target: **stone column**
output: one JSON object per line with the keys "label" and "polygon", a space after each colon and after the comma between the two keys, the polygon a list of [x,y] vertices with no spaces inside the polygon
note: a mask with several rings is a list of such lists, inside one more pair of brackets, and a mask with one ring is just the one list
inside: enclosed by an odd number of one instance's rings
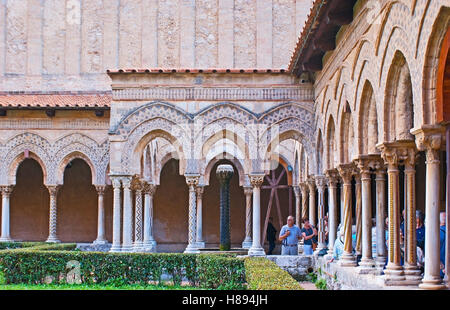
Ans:
{"label": "stone column", "polygon": [[219,247],[221,251],[229,251],[231,248],[231,242],[230,219],[230,201],[229,184],[232,177],[234,173],[234,168],[230,165],[219,165],[216,171],[216,175],[219,181],[220,187],[220,247]]}
{"label": "stone column", "polygon": [[326,182],[325,177],[323,176],[316,176],[315,178],[316,184],[318,191],[318,227],[318,245],[316,251],[316,253],[318,253],[323,249],[327,248],[325,237],[325,232],[324,205],[324,193]]}
{"label": "stone column", "polygon": [[145,183],[143,188],[144,196],[144,228],[143,251],[146,252],[156,252],[156,242],[153,235],[153,198],[156,191],[157,186],[154,184]]}
{"label": "stone column", "polygon": [[370,169],[373,168],[374,163],[370,156],[360,156],[357,162],[361,177],[361,199],[362,197],[361,205],[361,236],[362,242],[361,246],[362,256],[358,270],[361,273],[366,273],[374,271],[375,262],[372,256],[372,204],[371,181],[371,173]]}
{"label": "stone column", "polygon": [[404,271],[407,283],[410,285],[418,285],[421,280],[421,272],[417,265],[417,252],[416,229],[416,202],[415,195],[416,191],[415,184],[415,171],[416,157],[417,153],[415,147],[408,150],[408,156],[405,162],[405,168],[404,172],[405,176],[405,225],[404,229],[405,235],[405,256]]}
{"label": "stone column", "polygon": [[305,183],[300,183],[300,187],[302,199],[302,202],[301,219],[304,219],[308,217],[308,185]]}
{"label": "stone column", "polygon": [[109,252],[120,252],[121,248],[121,210],[122,206],[121,205],[121,179],[118,177],[112,177],[111,175],[111,179],[113,187],[113,235],[112,246]]}
{"label": "stone column", "polygon": [[299,186],[295,186],[294,184],[293,189],[295,197],[295,221],[297,226],[300,227],[301,227],[301,205],[300,194],[300,190]]}
{"label": "stone column", "polygon": [[356,201],[355,206],[356,231],[356,245],[355,252],[357,256],[361,255],[361,247],[362,241],[361,243],[362,235],[362,204],[361,181],[361,176],[358,170],[356,169],[354,170],[355,186],[355,197]]}
{"label": "stone column", "polygon": [[106,185],[95,185],[96,190],[98,195],[98,215],[97,232],[97,236],[96,240],[94,240],[93,244],[98,245],[103,245],[108,243],[108,242],[105,237],[105,221],[104,200],[104,192],[106,188]]}
{"label": "stone column", "polygon": [[252,195],[253,191],[251,187],[244,187],[244,192],[246,199],[246,218],[245,235],[245,239],[242,244],[242,248],[246,249],[250,249],[252,245],[251,231],[252,225],[251,215],[252,215],[251,209],[252,207],[251,203],[252,201]]}
{"label": "stone column", "polygon": [[381,144],[378,148],[382,151],[382,158],[388,166],[388,215],[389,223],[388,246],[388,263],[385,271],[384,272],[386,276],[385,281],[385,285],[402,285],[405,278],[403,268],[401,265],[400,246],[400,217],[399,184],[399,176],[398,163],[404,158],[406,149],[405,146],[410,148],[410,143],[394,142]]}
{"label": "stone column", "polygon": [[316,222],[315,205],[315,182],[314,177],[310,177],[307,182],[309,189],[309,220],[311,224],[311,225],[316,226]]}
{"label": "stone column", "polygon": [[339,261],[339,265],[346,267],[351,267],[356,266],[356,259],[353,253],[352,240],[352,203],[351,199],[352,195],[352,188],[351,186],[352,176],[354,169],[354,164],[342,164],[338,166],[338,170],[340,175],[343,180],[343,201],[344,206],[343,207],[344,211],[343,222],[342,224],[344,229],[344,251]]}
{"label": "stone column", "polygon": [[135,196],[135,212],[134,237],[135,235],[133,246],[133,252],[143,252],[143,233],[142,216],[143,206],[142,195],[143,187],[140,181],[138,181],[134,184]]}
{"label": "stone column", "polygon": [[199,253],[199,250],[196,244],[196,187],[199,181],[199,175],[193,176],[186,176],[186,182],[189,188],[189,224],[188,243],[187,247],[183,253]]}
{"label": "stone column", "polygon": [[248,252],[248,256],[265,256],[265,252],[261,245],[261,232],[260,225],[261,227],[260,216],[260,189],[264,179],[264,174],[260,174],[256,175],[250,175],[250,181],[253,188],[253,242],[251,247]]}
{"label": "stone column", "polygon": [[329,229],[328,238],[329,239],[328,244],[328,251],[326,257],[327,259],[331,259],[334,254],[333,250],[335,241],[337,236],[337,225],[338,227],[337,218],[337,207],[338,209],[337,200],[337,193],[338,171],[334,170],[328,170],[326,173],[328,184],[328,194],[329,192],[328,199],[329,212],[328,225]]}
{"label": "stone column", "polygon": [[202,217],[202,198],[204,191],[204,186],[197,186],[196,190],[197,198],[197,220],[196,218],[197,223],[196,238],[197,247],[200,248],[205,248],[205,243],[202,236],[202,226],[203,222]]}
{"label": "stone column", "polygon": [[12,240],[10,236],[10,195],[13,189],[13,186],[2,186],[0,189],[1,190],[2,198],[2,212],[1,233],[0,242],[11,242]]}
{"label": "stone column", "polygon": [[385,261],[386,263],[387,252],[385,234],[385,224],[386,194],[385,188],[386,176],[386,170],[385,166],[383,162],[379,161],[376,167],[376,229],[376,248],[377,254],[375,262],[377,268],[380,272],[384,269]]}
{"label": "stone column", "polygon": [[439,217],[440,207],[440,161],[439,154],[441,146],[443,133],[443,128],[430,126],[412,132],[416,137],[416,144],[418,149],[426,152],[426,189],[425,193],[426,197],[425,206],[425,263],[424,276],[422,282],[419,287],[425,289],[441,289],[445,288],[440,277],[440,246],[439,227],[440,221]]}
{"label": "stone column", "polygon": [[122,177],[123,193],[123,233],[122,248],[122,252],[131,252],[133,248],[132,239],[132,220],[133,216],[132,211],[132,194],[131,187],[132,177]]}
{"label": "stone column", "polygon": [[57,194],[60,186],[58,185],[47,185],[48,191],[49,189],[50,199],[49,220],[49,235],[46,241],[47,242],[53,242],[55,243],[60,242],[57,237]]}

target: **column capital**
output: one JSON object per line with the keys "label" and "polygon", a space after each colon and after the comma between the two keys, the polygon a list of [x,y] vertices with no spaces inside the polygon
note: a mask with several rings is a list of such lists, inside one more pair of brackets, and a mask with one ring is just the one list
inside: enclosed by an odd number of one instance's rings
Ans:
{"label": "column capital", "polygon": [[106,185],[94,185],[99,196],[100,195],[104,195],[104,193],[106,189]]}
{"label": "column capital", "polygon": [[250,186],[244,186],[244,194],[247,195],[252,195],[253,191],[252,187]]}
{"label": "column capital", "polygon": [[228,183],[233,175],[234,173],[234,171],[233,166],[232,166],[228,164],[218,165],[216,172],[216,175],[218,179],[220,184]]}
{"label": "column capital", "polygon": [[255,174],[253,175],[249,175],[251,186],[252,184],[252,187],[260,188],[263,183],[265,175],[266,174]]}
{"label": "column capital", "polygon": [[187,185],[194,190],[194,188],[198,185],[200,177],[200,175],[185,175]]}
{"label": "column capital", "polygon": [[315,183],[318,189],[323,191],[325,187],[327,182],[326,181],[326,177],[323,175],[319,175],[315,176]]}
{"label": "column capital", "polygon": [[331,187],[337,187],[337,183],[339,182],[339,174],[337,169],[328,169],[325,174],[327,179],[328,186]]}
{"label": "column capital", "polygon": [[384,163],[381,158],[380,155],[376,154],[373,154],[369,155],[360,155],[359,158],[354,160],[355,165],[357,166],[360,172],[362,177],[364,178],[371,177],[367,175],[381,168],[382,166],[384,169]]}
{"label": "column capital", "polygon": [[53,196],[57,194],[59,189],[62,186],[60,185],[46,185],[46,186],[48,190],[50,195]]}
{"label": "column capital", "polygon": [[157,187],[157,185],[152,183],[145,182],[143,185],[143,186],[142,190],[144,194],[150,194],[148,195],[153,196],[155,194]]}
{"label": "column capital", "polygon": [[354,164],[352,163],[348,163],[350,164],[342,164],[338,165],[337,169],[342,179],[344,184],[348,185],[351,184],[353,173],[354,175]]}
{"label": "column capital", "polygon": [[125,190],[126,189],[131,189],[132,184],[132,180],[133,180],[131,176],[129,177],[123,177],[121,178],[122,184]]}
{"label": "column capital", "polygon": [[111,182],[114,189],[120,189],[121,187],[121,181],[120,177],[109,177],[111,178]]}
{"label": "column capital", "polygon": [[295,197],[297,198],[300,197],[301,192],[300,191],[300,186],[296,185],[294,185],[293,188]]}
{"label": "column capital", "polygon": [[420,151],[426,151],[426,163],[439,163],[439,152],[444,145],[445,127],[441,126],[423,126],[422,128],[415,130],[411,130],[411,134],[415,135],[415,140],[417,147]]}
{"label": "column capital", "polygon": [[0,186],[0,191],[3,196],[9,197],[12,192],[14,186],[12,185],[8,185],[4,186]]}
{"label": "column capital", "polygon": [[196,192],[198,196],[199,194],[199,196],[203,194],[204,192],[205,186],[203,185],[198,185],[196,188]]}
{"label": "column capital", "polygon": [[315,190],[315,185],[316,187],[315,181],[315,177],[313,176],[309,176],[307,180],[306,179],[306,183],[308,186],[310,192],[311,190],[311,192]]}
{"label": "column capital", "polygon": [[303,182],[299,183],[299,186],[303,196],[306,195],[309,189],[308,184],[306,182]]}
{"label": "column capital", "polygon": [[144,182],[146,182],[137,178],[136,178],[134,179],[133,179],[131,184],[131,188],[136,191],[143,191],[144,186]]}
{"label": "column capital", "polygon": [[377,145],[377,147],[381,152],[381,156],[383,160],[388,166],[389,169],[397,169],[398,164],[405,164],[409,158],[414,158],[415,154],[416,147],[414,141],[410,140],[405,140],[403,141],[387,142]]}

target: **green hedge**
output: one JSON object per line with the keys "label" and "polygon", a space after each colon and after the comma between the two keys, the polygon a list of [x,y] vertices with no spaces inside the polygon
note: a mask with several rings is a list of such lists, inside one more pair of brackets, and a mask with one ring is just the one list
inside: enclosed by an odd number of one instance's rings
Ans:
{"label": "green hedge", "polygon": [[202,254],[197,256],[197,262],[198,280],[202,287],[216,289],[246,289],[245,276],[245,271],[244,260],[230,256],[223,256],[212,254],[213,255]]}
{"label": "green hedge", "polygon": [[18,248],[22,249],[23,248],[27,248],[45,245],[47,243],[43,242],[0,242],[0,250],[18,249]]}
{"label": "green hedge", "polygon": [[250,257],[245,259],[246,278],[248,285],[248,289],[253,290],[301,290],[303,289],[295,279],[290,276],[288,272],[280,268],[273,262],[265,258]]}

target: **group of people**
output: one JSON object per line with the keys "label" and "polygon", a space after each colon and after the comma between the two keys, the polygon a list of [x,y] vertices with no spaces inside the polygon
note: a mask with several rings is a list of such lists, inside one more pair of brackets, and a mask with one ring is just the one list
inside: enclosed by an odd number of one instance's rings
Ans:
{"label": "group of people", "polygon": [[[287,217],[287,224],[282,227],[278,239],[282,242],[281,255],[298,255],[298,242],[303,239],[303,253],[306,255],[312,255],[317,245],[317,229],[311,224],[307,218],[302,220],[302,228],[295,225],[293,216]],[[417,261],[419,268],[423,270],[424,266],[425,240],[425,224],[424,226],[425,215],[421,210],[416,210],[416,233],[417,255]],[[445,246],[446,224],[446,212],[440,212],[440,249],[441,277],[444,277],[445,269]],[[336,238],[334,244],[332,261],[340,258],[344,250],[344,231],[343,226],[339,225]],[[271,216],[267,230],[267,239],[269,243],[269,248],[268,255],[272,255],[275,248],[277,230],[276,230],[272,223],[273,219]],[[400,226],[401,240],[401,264],[405,263],[404,262],[405,213],[403,210],[403,220]],[[372,248],[374,256],[376,255],[376,222],[373,220],[372,237]],[[352,225],[352,240],[353,252],[356,253],[356,226]],[[328,243],[328,223],[327,216],[324,217],[325,235],[325,242]],[[386,247],[389,240],[388,226],[388,218],[386,218]],[[357,255],[357,260],[362,258]]]}

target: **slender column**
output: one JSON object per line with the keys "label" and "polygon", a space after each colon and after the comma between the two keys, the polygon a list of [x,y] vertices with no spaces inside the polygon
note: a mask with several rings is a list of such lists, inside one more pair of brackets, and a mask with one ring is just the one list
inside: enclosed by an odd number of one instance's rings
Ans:
{"label": "slender column", "polygon": [[295,197],[295,215],[296,225],[299,227],[301,227],[301,207],[300,194],[300,190],[299,186],[293,186],[294,193]]}
{"label": "slender column", "polygon": [[361,176],[358,170],[356,169],[354,170],[355,186],[355,194],[356,202],[355,207],[356,229],[356,246],[355,251],[357,256],[361,255],[362,241],[362,205]]}
{"label": "slender column", "polygon": [[143,187],[140,181],[137,181],[135,185],[134,184],[135,196],[135,220],[134,231],[135,229],[134,235],[135,237],[133,245],[133,251],[135,252],[139,252],[143,251],[143,233],[142,216],[143,206],[142,195]]}
{"label": "slender column", "polygon": [[326,173],[328,184],[328,194],[329,192],[328,199],[329,212],[328,225],[329,229],[328,238],[328,251],[326,256],[328,260],[334,255],[333,251],[334,245],[337,235],[337,185],[338,179],[337,174],[339,173],[335,170],[328,170]]}
{"label": "slender column", "polygon": [[122,209],[121,202],[121,179],[118,177],[111,177],[113,188],[113,237],[112,246],[109,252],[120,252],[121,248],[121,207]]}
{"label": "slender column", "polygon": [[344,210],[345,206],[344,199],[344,185],[343,187],[344,182],[341,177],[340,179],[340,224],[342,225],[344,222]]}
{"label": "slender column", "polygon": [[372,210],[371,175],[370,169],[371,165],[370,158],[367,156],[361,156],[358,161],[358,165],[361,175],[361,195],[362,199],[361,206],[361,233],[362,245],[361,243],[362,257],[359,266],[359,273],[365,273],[374,271],[375,262],[372,256]]}
{"label": "slender column", "polygon": [[204,191],[204,186],[197,186],[196,190],[197,196],[197,220],[196,218],[197,223],[196,240],[198,248],[205,248],[205,242],[203,241],[202,232],[202,226],[203,222],[202,217],[202,198]]}
{"label": "slender column", "polygon": [[252,199],[252,195],[253,191],[251,187],[244,187],[244,192],[246,199],[246,220],[245,235],[245,239],[242,244],[242,248],[247,249],[248,249],[252,246],[251,229],[252,221],[251,217],[252,213],[251,211],[252,205],[251,206]]}
{"label": "slender column", "polygon": [[13,189],[13,186],[2,186],[0,189],[1,190],[2,198],[2,212],[1,233],[0,242],[11,242],[12,240],[10,236],[10,195]]}
{"label": "slender column", "polygon": [[441,289],[445,288],[440,277],[440,246],[439,227],[440,221],[439,217],[440,207],[440,163],[439,154],[442,141],[443,128],[439,127],[433,127],[420,129],[411,133],[416,135],[416,144],[419,150],[426,150],[426,189],[425,193],[426,197],[425,206],[425,263],[424,276],[422,282],[419,287],[425,289]]}
{"label": "slender column", "polygon": [[311,225],[316,226],[316,222],[315,205],[315,182],[314,177],[310,177],[308,181],[307,182],[309,189],[309,220],[311,224]]}
{"label": "slender column", "polygon": [[60,186],[58,185],[47,185],[48,191],[49,189],[50,199],[49,220],[49,235],[46,241],[47,242],[60,242],[57,237],[57,194]]}
{"label": "slender column", "polygon": [[123,207],[123,233],[122,248],[122,252],[128,252],[132,251],[133,247],[132,240],[132,196],[131,185],[132,177],[125,177],[122,179],[123,191],[123,200],[124,198]]}
{"label": "slender column", "polygon": [[145,183],[143,188],[144,196],[144,229],[143,252],[156,252],[156,242],[153,235],[153,198],[156,191],[157,186],[154,184]]}
{"label": "slender column", "polygon": [[339,265],[346,267],[351,267],[356,266],[356,259],[353,253],[352,240],[352,204],[351,197],[352,193],[351,184],[352,176],[354,168],[353,164],[343,164],[338,167],[339,173],[343,181],[344,211],[343,223],[344,231],[344,249],[343,254],[339,261]]}
{"label": "slender column", "polygon": [[188,245],[184,252],[185,253],[199,253],[196,243],[196,187],[199,181],[199,176],[186,176],[186,182],[189,188],[189,226],[188,241]]}
{"label": "slender column", "polygon": [[108,242],[105,237],[105,222],[104,201],[104,192],[107,186],[103,185],[95,185],[96,190],[98,195],[98,215],[97,232],[97,236],[96,240],[94,240],[93,244],[97,244],[98,245],[103,244],[107,244]]}
{"label": "slender column", "polygon": [[318,191],[318,245],[315,253],[319,253],[322,249],[328,248],[327,247],[325,239],[324,208],[324,193],[326,182],[325,177],[323,176],[316,176],[315,179]]}
{"label": "slender column", "polygon": [[220,250],[225,251],[229,251],[231,248],[231,241],[230,218],[230,201],[229,184],[232,177],[234,173],[234,168],[230,165],[219,165],[217,168],[216,175],[219,181],[220,187]]}
{"label": "slender column", "polygon": [[385,272],[386,276],[385,281],[385,285],[401,285],[405,279],[403,268],[401,265],[400,246],[400,214],[399,191],[399,176],[398,163],[404,157],[405,153],[404,145],[401,143],[394,142],[380,145],[379,148],[382,152],[382,158],[388,166],[388,219],[389,223],[388,244],[388,262]]}
{"label": "slender column", "polygon": [[260,225],[261,227],[260,216],[260,189],[264,179],[264,175],[263,174],[259,175],[250,175],[250,181],[253,188],[253,242],[251,247],[248,252],[248,256],[265,256],[265,252],[261,245],[261,232]]}
{"label": "slender column", "polygon": [[408,150],[408,157],[405,161],[405,206],[406,212],[405,217],[405,225],[404,229],[406,238],[405,239],[405,258],[404,271],[407,282],[411,285],[418,285],[421,280],[421,272],[417,265],[417,254],[416,231],[416,220],[415,177],[416,151],[414,147]]}
{"label": "slender column", "polygon": [[301,218],[303,219],[307,218],[308,212],[308,185],[305,183],[300,183],[300,187],[302,199],[302,203]]}
{"label": "slender column", "polygon": [[386,194],[385,188],[386,176],[386,170],[384,164],[380,160],[376,167],[376,179],[375,177],[376,184],[376,249],[377,253],[376,260],[376,266],[379,272],[383,271],[386,260],[387,252],[385,234],[385,224]]}

